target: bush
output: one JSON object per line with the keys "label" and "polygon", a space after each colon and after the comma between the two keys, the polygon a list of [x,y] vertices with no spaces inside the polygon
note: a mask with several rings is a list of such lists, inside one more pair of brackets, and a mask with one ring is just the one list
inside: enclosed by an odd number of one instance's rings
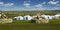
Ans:
{"label": "bush", "polygon": [[32,18],[31,23],[36,23],[36,20],[33,20]]}

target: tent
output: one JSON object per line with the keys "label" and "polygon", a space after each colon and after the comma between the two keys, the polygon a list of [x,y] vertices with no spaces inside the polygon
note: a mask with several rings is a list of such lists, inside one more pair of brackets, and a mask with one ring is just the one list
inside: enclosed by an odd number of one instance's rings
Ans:
{"label": "tent", "polygon": [[33,20],[34,19],[38,16],[34,15],[36,16],[32,16]]}
{"label": "tent", "polygon": [[31,16],[27,15],[25,17],[24,15],[24,20],[31,20],[33,18]]}
{"label": "tent", "polygon": [[52,16],[48,16],[48,19],[53,19],[53,17]]}
{"label": "tent", "polygon": [[53,20],[54,18],[55,20],[55,16],[51,16]]}
{"label": "tent", "polygon": [[48,19],[48,16],[46,15],[41,15],[41,17],[43,17],[47,19]]}
{"label": "tent", "polygon": [[41,15],[41,17],[45,17],[47,15]]}
{"label": "tent", "polygon": [[13,20],[17,20],[17,17],[14,17]]}
{"label": "tent", "polygon": [[49,18],[47,19],[55,19],[55,16],[45,15]]}
{"label": "tent", "polygon": [[17,19],[18,20],[23,20],[23,17],[22,16],[18,16]]}
{"label": "tent", "polygon": [[60,14],[56,14],[55,16],[60,16]]}
{"label": "tent", "polygon": [[51,19],[56,18],[54,16],[46,15],[41,15],[41,17],[43,17],[47,19]]}
{"label": "tent", "polygon": [[55,16],[56,18],[60,18],[60,14],[56,14]]}
{"label": "tent", "polygon": [[53,19],[52,16],[48,15],[47,14],[48,19]]}

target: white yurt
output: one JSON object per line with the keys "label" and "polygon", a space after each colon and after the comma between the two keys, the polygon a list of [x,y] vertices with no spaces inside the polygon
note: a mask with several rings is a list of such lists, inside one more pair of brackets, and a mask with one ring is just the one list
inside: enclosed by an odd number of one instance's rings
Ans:
{"label": "white yurt", "polygon": [[55,16],[53,16],[47,15],[48,19],[55,19]]}
{"label": "white yurt", "polygon": [[41,15],[41,17],[43,17],[47,19],[48,19],[48,16],[46,15]]}
{"label": "white yurt", "polygon": [[53,17],[52,16],[48,16],[48,19],[53,19]]}
{"label": "white yurt", "polygon": [[32,16],[33,20],[34,19],[38,16],[34,15],[36,16]]}
{"label": "white yurt", "polygon": [[29,15],[27,15],[23,17],[25,21],[26,20],[31,20],[33,18]]}
{"label": "white yurt", "polygon": [[17,20],[17,17],[14,17],[13,20]]}
{"label": "white yurt", "polygon": [[48,15],[47,14],[48,19],[52,19],[52,16]]}
{"label": "white yurt", "polygon": [[55,20],[55,16],[51,16],[53,20],[54,18]]}
{"label": "white yurt", "polygon": [[18,20],[23,20],[23,17],[22,16],[18,16],[17,19]]}
{"label": "white yurt", "polygon": [[41,17],[45,17],[47,15],[42,14],[44,15],[41,15]]}
{"label": "white yurt", "polygon": [[60,14],[56,14],[55,16],[56,18],[60,18]]}

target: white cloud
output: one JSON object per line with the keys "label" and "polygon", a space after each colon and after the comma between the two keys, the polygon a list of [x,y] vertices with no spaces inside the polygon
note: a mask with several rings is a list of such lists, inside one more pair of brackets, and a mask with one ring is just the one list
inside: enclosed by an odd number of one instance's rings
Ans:
{"label": "white cloud", "polygon": [[24,4],[23,4],[26,8],[30,8],[30,3],[29,2],[31,1],[24,1]]}
{"label": "white cloud", "polygon": [[5,4],[2,2],[0,2],[0,5]]}
{"label": "white cloud", "polygon": [[12,6],[15,4],[13,3],[8,3],[3,6],[7,7]]}
{"label": "white cloud", "polygon": [[41,4],[37,4],[37,5],[34,6],[38,8],[42,7],[42,5]]}
{"label": "white cloud", "polygon": [[31,6],[30,2],[32,1],[24,1],[24,4],[23,5],[28,9],[29,8],[30,9],[34,9],[32,10],[37,9],[39,9],[37,10],[43,9],[42,6],[42,5],[46,3],[47,2],[40,3],[42,4],[37,4],[33,6]]}
{"label": "white cloud", "polygon": [[43,5],[44,4],[37,4],[36,6],[35,4],[35,9],[40,10],[44,10]]}
{"label": "white cloud", "polygon": [[0,6],[3,6],[4,3],[2,2],[0,2]]}
{"label": "white cloud", "polygon": [[60,8],[60,7],[53,7],[53,9],[55,9],[59,10]]}
{"label": "white cloud", "polygon": [[54,1],[56,0],[52,0]]}
{"label": "white cloud", "polygon": [[4,2],[0,2],[0,6],[7,7],[13,6],[15,4],[13,3],[7,3],[5,4]]}
{"label": "white cloud", "polygon": [[40,8],[45,4],[47,3],[45,2],[35,5],[35,7]]}
{"label": "white cloud", "polygon": [[40,3],[42,4],[46,4],[46,2],[42,2],[44,3]]}
{"label": "white cloud", "polygon": [[52,0],[54,1],[49,1],[48,4],[50,4],[54,5],[58,4],[59,1],[56,1]]}
{"label": "white cloud", "polygon": [[30,4],[28,3],[24,3],[24,6],[29,8],[30,6]]}
{"label": "white cloud", "polygon": [[46,4],[45,0],[44,2],[43,2],[39,4],[35,5],[35,7],[40,8],[42,8],[44,4]]}
{"label": "white cloud", "polygon": [[57,6],[60,6],[60,4],[57,4]]}
{"label": "white cloud", "polygon": [[41,3],[37,4],[33,6],[31,6],[30,2],[32,1],[24,1],[23,5],[27,8],[34,9],[43,9],[43,5],[47,3],[45,1]]}

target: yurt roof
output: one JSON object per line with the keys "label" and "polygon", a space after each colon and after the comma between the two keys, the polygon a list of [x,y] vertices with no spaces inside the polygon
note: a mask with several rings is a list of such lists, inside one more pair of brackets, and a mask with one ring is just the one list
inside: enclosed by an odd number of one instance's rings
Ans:
{"label": "yurt roof", "polygon": [[38,17],[36,16],[31,16],[34,17]]}
{"label": "yurt roof", "polygon": [[60,16],[60,15],[56,14],[58,15],[54,15],[56,16]]}
{"label": "yurt roof", "polygon": [[16,18],[18,17],[13,17]]}
{"label": "yurt roof", "polygon": [[21,17],[23,16],[19,16],[17,17]]}
{"label": "yurt roof", "polygon": [[43,16],[47,16],[45,15],[40,15]]}

